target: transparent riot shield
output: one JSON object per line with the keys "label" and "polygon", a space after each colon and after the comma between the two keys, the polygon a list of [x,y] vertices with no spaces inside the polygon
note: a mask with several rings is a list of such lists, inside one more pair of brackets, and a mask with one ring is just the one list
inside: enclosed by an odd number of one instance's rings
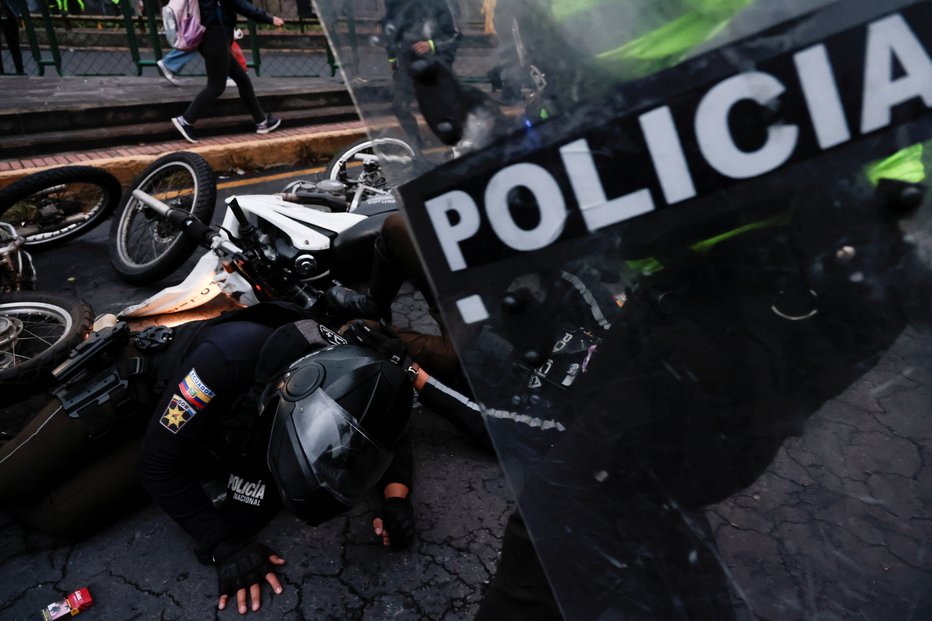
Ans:
{"label": "transparent riot shield", "polygon": [[[358,3],[319,0],[317,5],[338,59],[359,58],[344,75],[371,133],[417,141],[418,167],[398,173],[403,207],[444,319],[560,611],[567,619],[693,619],[932,618],[932,204],[927,188],[932,136],[932,2],[901,0],[815,1],[689,0],[461,2],[450,28],[447,1],[388,1],[371,15]],[[503,558],[493,588],[520,597],[534,562]],[[532,619],[547,603],[524,598]]]}

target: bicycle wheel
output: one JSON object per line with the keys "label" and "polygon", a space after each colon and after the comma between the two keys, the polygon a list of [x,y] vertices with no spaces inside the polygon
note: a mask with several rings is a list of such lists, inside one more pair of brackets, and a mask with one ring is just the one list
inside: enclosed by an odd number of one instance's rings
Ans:
{"label": "bicycle wheel", "polygon": [[[362,184],[375,189],[384,189],[389,185],[382,169],[382,165],[410,167],[415,155],[415,150],[403,140],[392,138],[361,139],[336,155],[327,167],[326,177],[331,180],[340,181],[352,187]],[[379,156],[379,164],[375,167],[367,167],[356,156],[362,154]]]}
{"label": "bicycle wheel", "polygon": [[82,341],[90,331],[93,321],[93,313],[89,306],[77,298],[65,295],[34,291],[26,291],[0,294],[0,396],[0,400],[5,403],[27,396],[42,389],[52,381],[51,370],[66,358],[69,352]]}
{"label": "bicycle wheel", "polygon": [[111,174],[101,169],[87,166],[64,166],[43,171],[30,175],[14,183],[0,192],[0,219],[14,226],[20,236],[24,237],[26,246],[35,249],[53,247],[78,236],[95,227],[112,213],[120,200],[122,188],[118,180]]}
{"label": "bicycle wheel", "polygon": [[124,280],[133,283],[153,282],[168,275],[182,265],[197,248],[197,242],[182,236],[180,231],[168,223],[150,208],[131,195],[134,190],[139,189],[173,207],[185,210],[206,223],[210,223],[216,199],[216,180],[210,165],[199,155],[188,152],[177,152],[161,157],[150,165],[134,180],[112,222],[109,246],[111,261],[115,269]]}

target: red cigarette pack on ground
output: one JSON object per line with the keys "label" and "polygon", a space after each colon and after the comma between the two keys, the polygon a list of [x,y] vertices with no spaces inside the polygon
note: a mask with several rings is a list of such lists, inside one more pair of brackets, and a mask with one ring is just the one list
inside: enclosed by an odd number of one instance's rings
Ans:
{"label": "red cigarette pack on ground", "polygon": [[82,588],[72,593],[62,600],[51,603],[45,608],[42,611],[44,621],[52,621],[66,617],[75,615],[82,611],[87,609],[93,602],[91,597],[87,588]]}

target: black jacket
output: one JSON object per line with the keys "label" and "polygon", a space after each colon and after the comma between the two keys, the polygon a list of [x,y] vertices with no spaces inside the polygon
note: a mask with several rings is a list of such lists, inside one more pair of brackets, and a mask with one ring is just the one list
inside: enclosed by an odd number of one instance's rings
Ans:
{"label": "black jacket", "polygon": [[449,0],[386,0],[386,11],[382,26],[387,42],[388,55],[390,59],[405,58],[413,43],[426,40],[432,43],[437,57],[448,65],[452,65],[462,35],[457,24],[455,11]]}
{"label": "black jacket", "polygon": [[221,27],[232,32],[237,22],[237,14],[258,22],[269,24],[273,23],[272,16],[263,10],[253,5],[247,0],[199,0],[200,16],[202,25],[208,28],[213,27]]}
{"label": "black jacket", "polygon": [[[198,556],[204,561],[208,560],[210,550],[219,542],[252,536],[280,510],[282,503],[266,463],[271,417],[259,415],[258,398],[267,383],[263,366],[262,346],[268,344],[273,327],[253,321],[231,321],[213,325],[200,331],[183,366],[178,367],[150,420],[143,447],[141,471],[144,486],[160,507],[197,541]],[[413,457],[409,434],[405,433],[395,448],[395,459],[379,483],[398,482],[412,487]],[[200,482],[209,479],[219,479],[226,484],[226,500],[217,509]],[[321,345],[295,341],[302,353],[285,356],[291,361]],[[256,317],[252,307],[239,312],[239,316]]]}

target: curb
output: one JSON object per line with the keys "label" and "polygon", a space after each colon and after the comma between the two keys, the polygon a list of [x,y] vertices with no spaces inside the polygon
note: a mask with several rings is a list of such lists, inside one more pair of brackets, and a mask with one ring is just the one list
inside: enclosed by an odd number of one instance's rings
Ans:
{"label": "curb", "polygon": [[178,142],[163,145],[152,145],[143,153],[105,157],[93,159],[77,154],[73,158],[57,157],[64,163],[0,172],[0,189],[30,174],[64,165],[80,165],[100,168],[114,175],[123,185],[127,185],[151,163],[169,152],[188,151],[201,155],[216,172],[235,169],[258,170],[282,166],[292,166],[304,163],[313,164],[326,161],[338,151],[366,135],[364,127],[360,124],[358,128],[352,128],[315,132],[311,129],[304,134],[232,142],[228,140],[218,144],[192,145],[188,148],[177,148]]}

